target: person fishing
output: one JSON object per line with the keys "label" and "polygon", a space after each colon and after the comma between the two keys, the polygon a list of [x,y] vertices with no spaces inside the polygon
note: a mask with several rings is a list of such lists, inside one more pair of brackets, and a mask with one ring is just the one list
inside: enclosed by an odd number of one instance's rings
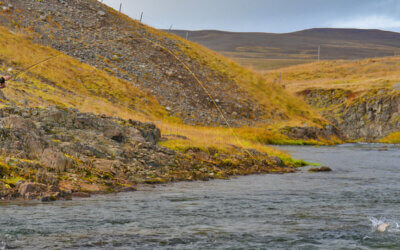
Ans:
{"label": "person fishing", "polygon": [[2,76],[4,77],[0,77],[0,89],[2,89],[6,87],[6,82],[11,79],[11,76]]}

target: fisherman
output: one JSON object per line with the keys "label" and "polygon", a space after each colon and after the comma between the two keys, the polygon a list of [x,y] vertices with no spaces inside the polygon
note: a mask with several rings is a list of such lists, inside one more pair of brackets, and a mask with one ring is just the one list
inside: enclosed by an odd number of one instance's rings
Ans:
{"label": "fisherman", "polygon": [[6,87],[6,82],[11,79],[11,76],[3,76],[5,77],[0,77],[0,89],[2,89]]}

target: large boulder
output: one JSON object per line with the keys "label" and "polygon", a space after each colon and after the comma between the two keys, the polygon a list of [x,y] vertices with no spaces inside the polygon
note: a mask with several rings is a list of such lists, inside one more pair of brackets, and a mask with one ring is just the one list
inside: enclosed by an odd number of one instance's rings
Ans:
{"label": "large boulder", "polygon": [[35,198],[33,197],[41,196],[42,194],[47,192],[48,188],[46,185],[37,183],[33,183],[27,182],[28,183],[24,183],[19,186],[18,192],[23,198],[30,199]]}
{"label": "large boulder", "polygon": [[141,134],[145,139],[148,142],[155,144],[161,139],[161,133],[160,129],[155,126],[155,124],[151,123],[142,123],[137,121],[129,120],[129,123],[139,129],[139,130]]}
{"label": "large boulder", "polygon": [[41,157],[40,161],[43,166],[50,169],[54,170],[58,172],[64,172],[73,167],[74,165],[74,161],[61,152],[58,151],[50,148],[46,148],[48,149],[45,149]]}
{"label": "large boulder", "polygon": [[0,119],[0,125],[4,128],[6,128],[12,130],[20,130],[25,132],[28,133],[28,132],[36,129],[36,127],[32,120],[26,119],[20,116],[14,115],[10,115],[12,116],[5,117]]}
{"label": "large boulder", "polygon": [[11,187],[8,185],[0,181],[0,199],[5,197],[9,196],[12,191],[13,191]]}

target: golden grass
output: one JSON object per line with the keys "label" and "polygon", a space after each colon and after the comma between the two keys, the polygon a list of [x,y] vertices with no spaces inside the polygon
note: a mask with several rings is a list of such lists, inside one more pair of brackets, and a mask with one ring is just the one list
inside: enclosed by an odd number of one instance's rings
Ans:
{"label": "golden grass", "polygon": [[[124,118],[162,117],[168,119],[167,113],[154,97],[138,89],[128,82],[121,80],[91,66],[81,63],[77,60],[65,55],[61,56],[40,65],[21,76],[23,83],[19,80],[10,81],[8,88],[4,89],[4,93],[10,98],[16,100],[20,100],[25,99],[34,106],[47,105],[62,105],[68,107],[73,107],[85,112],[104,113],[102,114],[113,115],[117,114]],[[10,65],[19,69],[25,68],[39,61],[55,55],[59,52],[49,48],[33,44],[29,41],[27,37],[21,34],[17,35],[12,34],[2,27],[0,27],[0,52],[2,59],[6,65]]]}
{"label": "golden grass", "polygon": [[400,132],[396,132],[392,133],[388,136],[378,141],[381,143],[385,143],[398,144],[400,143]]}
{"label": "golden grass", "polygon": [[[146,122],[154,122],[162,131],[163,135],[174,134],[185,136],[190,140],[171,140],[164,144],[176,149],[191,147],[214,147],[227,150],[233,146],[251,148],[274,155],[285,156],[274,149],[259,142],[255,138],[245,139],[251,132],[251,128],[246,129],[246,133],[242,133],[242,129],[236,129],[237,137],[233,135],[231,130],[226,128],[204,127],[195,127],[182,124],[179,119],[168,116],[164,109],[155,98],[141,91],[126,81],[120,80],[100,70],[94,68],[68,56],[63,55],[53,60],[43,64],[22,75],[19,79],[10,81],[8,87],[3,90],[7,98],[21,105],[27,104],[33,107],[42,106],[57,105],[76,108],[83,112],[90,112],[120,117],[126,119],[134,119]],[[5,65],[11,65],[15,68],[21,69],[58,53],[53,49],[33,44],[22,34],[15,35],[0,26],[0,45],[0,54]],[[270,133],[264,135],[280,139],[281,135]],[[255,129],[253,135],[265,133],[263,129]],[[8,69],[0,67],[3,72]],[[2,106],[7,105],[3,102]]]}
{"label": "golden grass", "polygon": [[305,122],[311,125],[319,126],[326,124],[326,121],[307,104],[299,98],[283,89],[279,84],[272,82],[258,71],[243,67],[231,60],[224,57],[218,53],[210,50],[201,45],[188,41],[176,35],[164,33],[166,36],[181,42],[181,49],[186,55],[200,62],[215,71],[220,72],[239,86],[243,92],[250,94],[252,100],[264,106],[267,113],[264,119],[269,123],[275,123],[284,122],[295,123],[300,126]]}
{"label": "golden grass", "polygon": [[276,59],[254,58],[242,58],[238,57],[236,58],[232,58],[232,61],[233,60],[244,66],[253,68],[256,70],[271,70],[283,68],[301,64],[311,63],[312,62],[316,60],[298,59]]}
{"label": "golden grass", "polygon": [[270,82],[277,78],[282,73],[282,82],[290,92],[295,93],[311,88],[331,89],[338,88],[351,91],[357,93],[379,88],[390,88],[400,81],[400,57],[388,57],[384,58],[376,58],[353,61],[338,60],[332,61],[326,61],[294,66],[282,69],[268,71],[264,74]]}
{"label": "golden grass", "polygon": [[[223,150],[231,150],[232,146],[237,147],[251,148],[272,155],[277,155],[282,158],[289,159],[287,155],[281,153],[265,144],[310,144],[333,143],[322,141],[310,141],[292,140],[281,133],[278,129],[288,126],[298,126],[309,125],[322,126],[327,123],[304,102],[286,91],[275,83],[271,83],[258,72],[244,68],[233,62],[201,46],[164,32],[147,27],[145,28],[160,38],[166,36],[180,41],[183,52],[194,58],[210,68],[225,75],[253,97],[255,101],[265,106],[268,113],[265,118],[267,122],[251,128],[235,128],[233,133],[229,128],[215,127],[195,127],[182,124],[181,120],[175,117],[171,117],[152,95],[135,87],[130,83],[119,79],[104,71],[95,68],[66,55],[61,56],[49,62],[44,63],[26,73],[17,80],[12,80],[4,91],[6,97],[21,105],[28,105],[32,107],[55,105],[76,108],[83,112],[90,112],[154,123],[161,129],[164,135],[173,134],[185,136],[190,140],[172,139],[162,144],[175,149],[183,149],[189,147],[216,147]],[[0,26],[0,54],[4,65],[11,66],[18,69],[22,69],[60,52],[53,49],[32,43],[27,35],[10,33],[6,28]],[[135,22],[131,22],[133,26],[142,25]],[[7,69],[0,67],[3,72]]]}
{"label": "golden grass", "polygon": [[[299,140],[298,141],[292,140],[278,133],[272,133],[264,134],[265,130],[263,129],[257,131],[252,128],[244,129],[235,129],[234,132],[238,136],[234,136],[231,130],[225,128],[195,127],[196,128],[190,126],[156,122],[157,125],[163,133],[164,137],[168,139],[168,140],[160,142],[160,145],[183,152],[190,148],[195,147],[207,152],[209,148],[217,148],[220,152],[231,153],[237,152],[238,148],[250,150],[253,149],[271,156],[276,156],[283,160],[285,164],[297,166],[305,165],[303,161],[294,160],[287,154],[272,147],[268,146],[263,142],[259,141],[257,135],[268,139],[272,141],[281,142],[281,144],[297,144],[301,145],[309,143],[310,144],[324,144],[320,141],[312,141],[306,142]],[[251,154],[248,156],[253,157],[253,154],[248,151],[244,154]],[[250,132],[251,137],[248,136]]]}
{"label": "golden grass", "polygon": [[[121,19],[131,26],[133,34],[137,30],[143,29],[152,34],[152,40],[162,44],[165,38],[168,38],[177,41],[180,49],[172,51],[178,58],[183,53],[218,73],[222,74],[237,84],[241,89],[241,91],[249,93],[251,100],[264,106],[267,113],[265,120],[267,124],[287,122],[294,123],[299,126],[306,123],[310,126],[322,126],[328,123],[306,103],[301,99],[293,95],[282,89],[280,85],[272,83],[266,78],[258,72],[249,68],[245,68],[233,61],[224,57],[224,56],[205,47],[182,38],[174,34],[168,33],[151,27],[141,23],[109,7],[106,7],[110,13]],[[209,84],[206,81],[205,85]]]}

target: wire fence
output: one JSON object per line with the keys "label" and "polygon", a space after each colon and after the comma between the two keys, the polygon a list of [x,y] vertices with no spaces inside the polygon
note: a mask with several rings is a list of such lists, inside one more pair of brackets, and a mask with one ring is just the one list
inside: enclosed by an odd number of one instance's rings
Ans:
{"label": "wire fence", "polygon": [[[172,51],[161,44],[148,38],[144,37],[132,38],[135,39],[139,39],[147,41],[153,45],[161,48],[167,52],[180,63],[183,68],[188,71],[188,72],[199,85],[211,101],[214,106],[229,130],[230,136],[236,140],[237,145],[241,146],[241,147],[251,158],[255,160],[255,158],[252,153],[248,151],[226,117],[222,109],[219,105],[216,100],[212,95],[210,90],[205,86],[205,84],[187,64],[187,63]],[[152,120],[152,122],[159,126],[161,130],[169,134],[180,135],[183,130],[188,130],[190,126],[183,124],[179,123],[175,123],[172,125],[166,121],[162,118],[158,120]],[[58,53],[60,54],[46,58],[35,63],[21,70],[14,75],[13,78],[14,79],[31,70],[53,59],[64,55],[64,53]],[[202,138],[206,140],[210,137],[211,133],[205,129],[196,131],[198,137]],[[226,137],[226,133],[225,135],[217,136],[212,140],[218,144],[226,144],[224,136]],[[92,44],[77,48],[73,50],[73,51],[90,46],[96,46]],[[151,19],[153,17],[146,16],[142,12],[141,17],[142,19],[146,17]],[[112,42],[111,40],[106,42]],[[96,45],[101,45],[100,43]]]}

